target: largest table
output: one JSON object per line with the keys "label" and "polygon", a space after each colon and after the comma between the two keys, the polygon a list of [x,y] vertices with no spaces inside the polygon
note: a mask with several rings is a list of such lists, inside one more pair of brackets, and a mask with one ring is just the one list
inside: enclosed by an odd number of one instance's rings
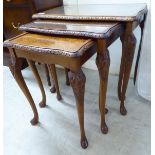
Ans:
{"label": "largest table", "polygon": [[[124,104],[127,87],[130,75],[132,65],[135,51],[136,43],[136,39],[134,33],[133,35],[133,30],[138,26],[140,26],[141,30],[141,36],[139,48],[138,53],[139,56],[140,54],[142,41],[144,25],[147,13],[147,8],[146,4],[138,3],[136,4],[116,4],[94,5],[79,5],[63,6],[35,14],[33,16],[34,19],[39,19],[62,20],[67,20],[76,22],[77,21],[87,21],[91,22],[95,21],[102,22],[104,21],[109,22],[115,21],[123,23],[125,28],[124,27],[124,32],[120,39],[122,43],[122,55],[120,69],[118,85],[118,96],[121,103],[120,106],[120,111],[122,115],[126,115],[127,112],[125,107]],[[102,37],[98,38],[97,39],[97,43],[98,49],[97,53],[104,52],[103,46],[103,42]],[[80,34],[74,33],[74,29],[73,31],[72,29],[73,33],[67,33],[66,31],[65,35],[72,35],[77,36]],[[101,89],[105,86],[101,84],[99,89]],[[137,63],[138,65],[138,61],[137,59]]]}

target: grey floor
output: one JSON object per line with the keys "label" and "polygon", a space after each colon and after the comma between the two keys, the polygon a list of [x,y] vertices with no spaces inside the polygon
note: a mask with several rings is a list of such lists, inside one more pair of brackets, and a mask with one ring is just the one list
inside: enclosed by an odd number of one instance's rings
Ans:
{"label": "grey floor", "polygon": [[106,116],[107,124],[109,128],[109,132],[107,135],[103,135],[100,130],[100,118],[98,106],[98,88],[99,84],[97,71],[83,69],[87,79],[86,85],[85,104],[85,125],[86,135],[89,142],[89,147],[85,150],[81,149],[79,141],[79,126],[77,116],[74,96],[71,87],[66,86],[64,80],[65,82],[64,70],[58,69],[60,89],[64,100],[60,102],[56,100],[56,95],[49,92],[43,68],[42,66],[37,66],[41,75],[44,84],[47,97],[47,107],[43,109],[39,108],[38,104],[41,99],[41,94],[29,68],[23,71],[23,76],[24,76],[35,101],[39,114],[40,123],[36,126],[31,126],[30,122],[29,122],[33,115],[31,110],[29,104],[17,85],[7,67],[4,67],[4,151],[5,155],[150,155],[150,137],[151,135],[150,130],[151,126],[150,117],[151,107],[149,102],[144,101],[138,97],[134,88],[132,79],[129,83],[126,100],[126,107],[128,111],[128,116],[121,116],[119,112],[119,102],[117,96],[117,85],[118,77],[110,75],[109,79],[107,97],[106,101],[109,112]]}

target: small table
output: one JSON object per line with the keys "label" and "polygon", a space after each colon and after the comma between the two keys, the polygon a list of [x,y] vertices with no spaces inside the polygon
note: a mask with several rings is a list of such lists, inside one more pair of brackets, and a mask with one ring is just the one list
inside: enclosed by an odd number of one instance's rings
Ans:
{"label": "small table", "polygon": [[[53,20],[69,20],[76,21],[74,22],[81,21],[88,21],[93,22],[95,21],[100,22],[107,21],[105,22],[110,22],[115,21],[123,23],[125,27],[124,29],[124,33],[121,38],[122,45],[123,49],[122,54],[120,69],[118,85],[118,96],[121,103],[120,104],[120,112],[122,115],[126,115],[127,111],[124,105],[125,97],[126,92],[129,79],[135,51],[136,43],[136,39],[133,33],[133,30],[138,26],[140,26],[141,30],[141,36],[139,48],[138,53],[139,56],[140,54],[142,41],[144,25],[147,13],[147,8],[146,4],[140,3],[142,4],[139,3],[135,4],[116,4],[94,5],[79,5],[63,6],[59,7],[35,14],[33,16],[34,19]],[[100,38],[97,45],[100,52],[104,52],[103,45],[103,40]],[[136,68],[137,68],[139,59],[137,59]],[[137,69],[135,71],[135,78],[136,76],[136,72]],[[74,36],[79,36],[76,34],[74,34]]]}

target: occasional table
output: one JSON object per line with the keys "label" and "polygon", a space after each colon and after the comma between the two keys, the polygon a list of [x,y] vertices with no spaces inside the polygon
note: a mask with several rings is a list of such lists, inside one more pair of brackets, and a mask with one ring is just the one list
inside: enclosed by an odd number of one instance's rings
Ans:
{"label": "occasional table", "polygon": [[[81,135],[81,145],[83,148],[87,148],[88,144],[85,134],[84,123],[84,93],[85,77],[80,67],[97,51],[96,63],[98,68],[100,80],[99,95],[99,105],[101,117],[101,130],[105,135],[108,131],[105,119],[105,104],[110,60],[108,48],[116,39],[120,37],[122,44],[122,55],[118,86],[118,96],[121,102],[120,107],[120,111],[122,115],[126,115],[127,112],[124,103],[127,86],[131,69],[136,43],[136,39],[132,31],[139,25],[140,25],[142,33],[146,17],[147,9],[145,4],[120,4],[118,5],[89,5],[67,6],[63,6],[33,15],[33,18],[40,20],[38,20],[20,27],[20,30],[27,31],[29,32],[11,39],[4,42],[4,46],[9,48],[12,58],[12,68],[10,68],[16,80],[30,103],[32,109],[34,114],[34,117],[31,122],[34,126],[38,121],[38,113],[31,95],[25,83],[21,73],[19,61],[20,58],[26,58],[31,68],[34,73],[42,93],[43,99],[40,105],[43,108],[46,104],[45,94],[41,80],[34,65],[34,61],[39,61],[37,62],[48,64],[51,71],[53,64],[58,64],[70,69],[69,78],[76,99]],[[139,53],[141,46],[140,42]],[[141,36],[141,43],[142,41],[142,34]]]}

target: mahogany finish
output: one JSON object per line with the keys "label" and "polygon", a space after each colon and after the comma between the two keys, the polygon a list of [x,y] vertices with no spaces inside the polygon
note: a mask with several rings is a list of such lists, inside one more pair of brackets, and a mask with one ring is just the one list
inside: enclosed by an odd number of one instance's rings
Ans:
{"label": "mahogany finish", "polygon": [[[34,32],[37,33],[46,34],[53,35],[51,34],[58,35],[74,36],[83,37],[92,38],[97,41],[98,41],[101,39],[107,39],[107,45],[105,46],[109,46],[118,36],[119,33],[120,35],[122,30],[124,27],[124,25],[122,24],[111,22],[112,23],[104,22],[85,22],[65,21],[57,21],[47,20],[41,21],[43,20],[39,20],[32,22],[21,26],[20,25],[19,30],[30,32]],[[55,87],[52,87],[51,92],[55,92],[56,91]],[[68,78],[68,74],[66,69],[66,81]],[[107,108],[106,110],[106,114],[108,112]],[[96,45],[99,46],[99,44]]]}
{"label": "mahogany finish", "polygon": [[[104,21],[108,22],[115,21],[123,23],[125,27],[124,32],[123,48],[121,62],[119,77],[118,88],[118,96],[120,100],[120,113],[125,116],[127,112],[124,105],[125,97],[126,92],[129,79],[135,50],[136,43],[134,33],[133,35],[133,30],[138,26],[140,26],[141,30],[141,36],[136,66],[135,70],[135,74],[134,81],[136,80],[136,75],[138,63],[141,51],[142,40],[143,34],[143,30],[147,12],[147,8],[146,4],[140,3],[136,3],[138,4],[113,4],[91,5],[80,5],[62,6],[42,12],[33,15],[34,20],[35,19],[58,20],[65,20],[66,23],[67,20],[78,21],[87,21],[92,22],[96,21],[100,22]],[[79,31],[77,27],[75,26],[71,26],[71,28],[67,28],[70,26],[67,27],[62,29],[71,29],[70,35],[67,31],[68,35],[80,36],[76,33],[71,34],[73,30],[74,31]],[[51,31],[53,30],[47,31],[46,29],[46,32],[51,33],[56,33]],[[57,27],[58,31],[60,31],[60,26]],[[34,28],[34,31],[36,31],[36,28]],[[42,30],[41,26],[39,28]],[[44,30],[43,33],[45,32]],[[80,34],[81,36],[81,31]],[[90,37],[93,38],[95,37]]]}
{"label": "mahogany finish", "polygon": [[48,19],[75,20],[86,20],[104,21],[130,21],[141,20],[141,16],[148,11],[145,3],[138,3],[136,4],[102,4],[94,5],[89,4],[83,5],[78,5],[62,6],[42,12],[37,13],[32,16],[32,18],[37,19]]}
{"label": "mahogany finish", "polygon": [[[112,33],[117,32],[118,34],[117,30],[121,30],[120,27],[124,28],[122,27],[124,26],[117,23],[111,22],[112,23],[100,22],[78,22],[70,21],[72,22],[66,21],[57,21],[47,20],[41,21],[43,20],[38,20],[33,22],[21,26],[20,25],[19,30],[23,31],[39,33],[44,34],[48,34],[53,35],[51,34],[59,35],[76,36],[92,38],[96,39],[105,38],[109,38],[106,40],[109,40],[109,44],[115,40],[115,34],[112,35]],[[68,86],[69,82],[68,77],[68,72],[66,68],[65,73],[66,71],[66,83]],[[53,94],[56,90],[55,86],[54,85],[51,89],[51,91]],[[58,84],[57,82],[57,84],[57,87],[59,93]],[[106,110],[106,114],[108,112],[107,108]],[[115,29],[115,31],[112,30]],[[55,79],[56,81],[58,80],[56,79]],[[58,96],[60,95],[58,94],[57,94]],[[109,37],[112,36],[111,38]]]}
{"label": "mahogany finish", "polygon": [[79,71],[70,71],[69,73],[69,77],[70,83],[71,85],[75,96],[77,109],[78,113],[80,127],[81,133],[81,145],[84,149],[88,147],[88,143],[87,139],[85,135],[84,122],[84,100],[85,86],[86,78],[84,74],[80,68]]}
{"label": "mahogany finish", "polygon": [[11,49],[10,47],[9,51],[11,56],[12,61],[12,65],[9,66],[9,68],[11,72],[19,86],[22,91],[26,97],[29,102],[34,115],[32,120],[30,121],[32,125],[36,125],[38,122],[39,118],[37,110],[35,104],[31,95],[26,84],[24,79],[22,75],[21,69],[20,65],[21,67],[21,63],[20,62],[22,61],[19,61],[20,59],[16,57],[15,49]]}
{"label": "mahogany finish", "polygon": [[[123,30],[123,26],[117,23],[114,23],[108,26],[105,23],[105,29],[103,24],[102,26],[105,31],[101,31],[109,38],[105,38],[94,40],[87,38],[81,38],[83,37],[78,38],[62,36],[47,35],[29,33],[25,33],[21,35],[8,40],[4,42],[4,47],[8,47],[12,56],[13,65],[17,63],[19,58],[25,58],[27,59],[32,70],[40,87],[42,94],[43,101],[46,101],[43,87],[41,81],[34,65],[32,61],[35,61],[48,64],[51,74],[54,80],[56,89],[59,96],[57,97],[61,97],[59,90],[58,85],[56,74],[55,66],[54,64],[62,65],[64,67],[69,69],[69,80],[73,90],[75,96],[79,120],[81,135],[81,145],[83,149],[87,148],[88,144],[87,139],[85,135],[84,124],[84,99],[85,85],[86,79],[84,74],[81,69],[81,67],[96,51],[96,43],[97,45],[97,56],[96,63],[99,71],[100,79],[99,101],[101,120],[101,129],[102,133],[106,134],[108,132],[108,128],[106,124],[105,117],[105,105],[107,84],[110,61],[107,47],[114,41],[122,34]],[[33,100],[29,95],[30,99],[27,97],[28,100],[31,100],[30,105],[35,108],[35,105],[32,106]],[[27,87],[23,86],[21,88],[24,93],[25,88],[27,92],[29,92]],[[15,71],[17,66],[16,65],[12,67]],[[33,111],[35,116],[36,119],[36,111]],[[45,106],[45,102],[42,102],[43,106]],[[16,71],[14,74],[16,78]],[[15,80],[19,83],[18,79]],[[24,78],[22,82],[24,83]],[[22,74],[19,75],[22,76]]]}
{"label": "mahogany finish", "polygon": [[[51,72],[53,71],[55,66],[52,64],[57,64],[61,65],[70,69],[69,77],[72,88],[75,95],[76,100],[77,104],[77,108],[79,119],[81,134],[81,147],[86,148],[88,144],[85,134],[84,127],[84,84],[82,79],[80,80],[85,74],[79,74],[82,72],[81,69],[82,64],[84,63],[95,53],[94,48],[94,44],[95,44],[92,40],[88,39],[80,39],[61,37],[54,37],[42,35],[32,34],[25,33],[25,34],[16,37],[4,42],[4,46],[9,48],[14,66],[12,66],[12,72],[17,82],[28,99],[33,110],[34,116],[33,120],[31,122],[34,126],[38,121],[38,114],[33,100],[31,96],[23,78],[21,72],[18,68],[19,67],[18,60],[21,57],[27,59],[32,70],[38,82],[39,86],[41,85],[41,80],[37,77],[39,76],[34,65],[32,61],[37,61],[41,63],[47,63],[49,68]],[[43,87],[40,87],[41,91],[42,91],[43,99],[45,99],[45,95],[44,92]],[[42,102],[41,106],[45,106],[45,102]],[[54,81],[56,81],[55,79],[54,77]],[[53,74],[56,75],[56,73]],[[56,82],[55,85],[56,87]]]}
{"label": "mahogany finish", "polygon": [[37,81],[41,91],[42,95],[42,100],[39,105],[41,108],[46,106],[46,97],[42,82],[36,67],[35,64],[35,62],[27,59],[27,61],[36,79],[36,81]]}
{"label": "mahogany finish", "polygon": [[[69,21],[63,21],[45,20],[37,20],[30,23],[23,25],[22,24],[19,28],[20,31],[34,32],[44,34],[49,34],[62,35],[79,36],[93,38],[108,38],[111,34],[113,31],[111,30],[116,28],[114,27],[118,27],[118,21],[117,23],[115,22],[107,23],[109,22],[91,22],[85,21],[81,22]],[[119,26],[121,26],[120,24]]]}
{"label": "mahogany finish", "polygon": [[[81,134],[81,146],[85,149],[89,145],[85,135],[84,122],[84,95],[86,78],[80,67],[97,51],[96,64],[98,68],[100,80],[99,95],[99,106],[101,118],[101,130],[105,135],[108,131],[105,119],[105,114],[107,111],[105,107],[107,85],[110,62],[108,47],[118,38],[121,36],[122,48],[122,55],[118,87],[118,96],[121,102],[120,107],[120,112],[122,115],[126,115],[127,111],[124,104],[125,96],[135,50],[136,43],[136,39],[132,31],[139,25],[144,25],[147,9],[145,4],[118,4],[116,5],[92,5],[66,6],[60,7],[40,13],[34,15],[33,18],[45,19],[43,20],[38,20],[20,27],[20,30],[29,32],[8,40],[4,42],[4,47],[9,48],[11,56],[12,65],[10,69],[18,84],[29,101],[34,114],[34,117],[31,122],[34,126],[38,121],[38,114],[33,100],[22,76],[20,68],[20,58],[26,58],[35,76],[42,93],[42,100],[41,105],[43,108],[46,104],[46,97],[42,83],[33,61],[49,64],[48,65],[50,73],[54,80],[54,86],[52,91],[57,91],[57,98],[61,100],[61,95],[59,89],[55,67],[55,64],[59,64],[66,68],[66,74],[69,70],[69,82],[72,87],[76,101],[76,102]],[[113,23],[110,21],[118,21],[121,23]],[[63,21],[57,21],[57,19],[65,20]],[[143,26],[140,27],[143,33]],[[32,34],[35,33],[43,33],[41,34]],[[141,46],[140,42],[139,53]],[[83,20],[81,22],[76,20]],[[141,42],[142,40],[142,34],[141,36]],[[111,8],[115,7],[115,9]],[[71,20],[73,21],[66,21]]]}

